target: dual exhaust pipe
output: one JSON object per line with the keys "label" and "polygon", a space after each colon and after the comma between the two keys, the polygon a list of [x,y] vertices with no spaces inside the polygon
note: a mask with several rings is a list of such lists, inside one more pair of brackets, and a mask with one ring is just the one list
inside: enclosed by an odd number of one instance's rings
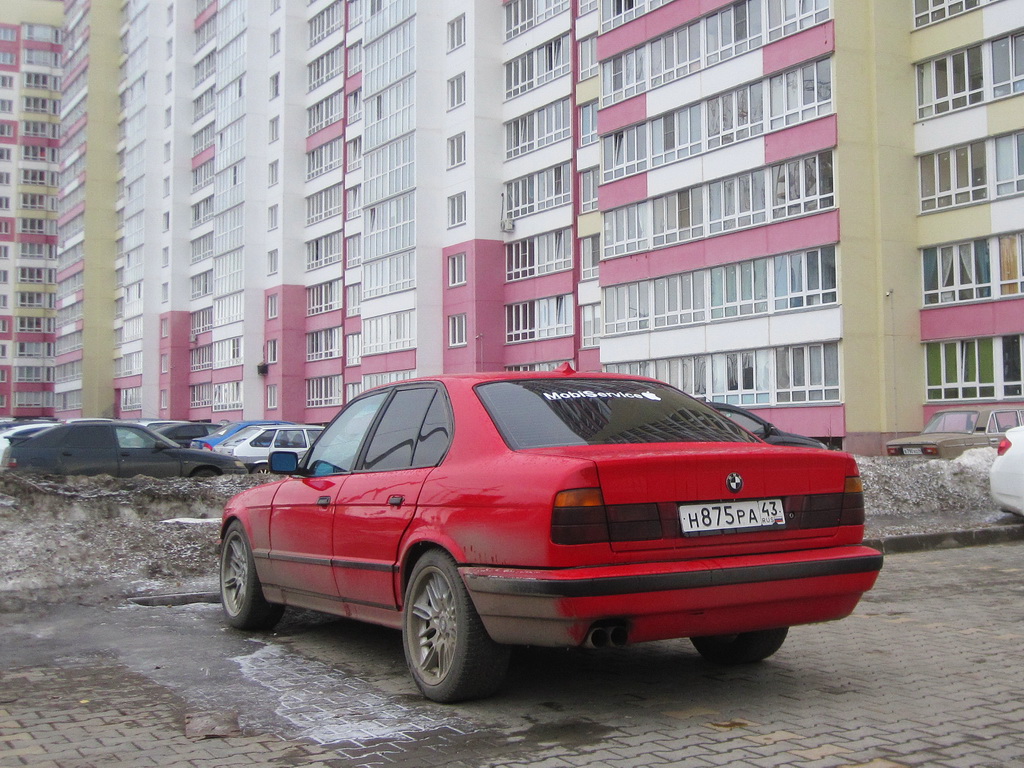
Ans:
{"label": "dual exhaust pipe", "polygon": [[626,623],[599,623],[592,626],[587,632],[583,645],[589,648],[621,647],[628,643],[629,631]]}

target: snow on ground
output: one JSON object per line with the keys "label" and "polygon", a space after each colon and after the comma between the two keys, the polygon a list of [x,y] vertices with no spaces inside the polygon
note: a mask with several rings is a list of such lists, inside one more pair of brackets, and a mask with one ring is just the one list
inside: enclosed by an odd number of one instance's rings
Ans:
{"label": "snow on ground", "polygon": [[[141,477],[119,480],[108,477],[45,478],[0,471],[0,613],[19,609],[29,602],[94,601],[127,594],[186,591],[201,583],[207,590],[215,584],[219,516],[225,501],[238,491],[267,480],[260,477],[235,476],[206,479],[157,479]],[[858,457],[864,479],[868,536],[955,530],[1019,522],[1019,518],[998,511],[988,494],[988,473],[996,450],[982,447],[952,461]]]}

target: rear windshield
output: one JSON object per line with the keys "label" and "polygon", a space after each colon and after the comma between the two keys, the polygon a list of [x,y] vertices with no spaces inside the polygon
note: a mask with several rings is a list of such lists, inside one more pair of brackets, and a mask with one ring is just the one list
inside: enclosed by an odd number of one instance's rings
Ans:
{"label": "rear windshield", "polygon": [[507,381],[484,384],[477,387],[479,395],[504,439],[514,449],[536,448],[556,446],[680,442],[758,442],[755,438],[711,408],[666,385],[654,382],[632,380],[576,379],[567,380],[549,379]]}
{"label": "rear windshield", "polygon": [[952,411],[935,413],[924,429],[922,433],[971,433],[975,431],[979,414],[975,411]]}

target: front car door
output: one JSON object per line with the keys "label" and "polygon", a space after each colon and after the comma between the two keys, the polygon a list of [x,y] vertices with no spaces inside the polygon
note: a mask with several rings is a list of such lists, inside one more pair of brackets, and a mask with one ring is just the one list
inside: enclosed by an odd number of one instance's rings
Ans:
{"label": "front car door", "polygon": [[351,402],[329,426],[312,450],[305,463],[307,476],[298,476],[285,480],[276,494],[270,516],[270,541],[265,581],[291,591],[309,594],[316,599],[337,599],[338,593],[332,567],[332,536],[335,512],[335,501],[355,462],[365,436],[388,396],[388,392],[375,392]]}
{"label": "front car door", "polygon": [[114,430],[118,450],[119,476],[128,477],[140,474],[155,477],[177,477],[181,475],[181,462],[171,447],[149,432],[131,425],[115,425]]}
{"label": "front car door", "polygon": [[335,524],[333,533],[335,574],[341,599],[374,608],[395,609],[398,604],[394,578],[400,541],[414,514],[423,482],[443,458],[449,448],[452,432],[451,411],[443,388],[433,384],[419,384],[395,389],[379,417],[353,471],[348,477],[337,500]]}

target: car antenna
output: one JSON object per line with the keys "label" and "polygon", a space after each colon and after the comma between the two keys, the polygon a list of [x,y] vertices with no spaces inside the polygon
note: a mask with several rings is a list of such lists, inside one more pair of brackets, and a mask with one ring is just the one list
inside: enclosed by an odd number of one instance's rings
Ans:
{"label": "car antenna", "polygon": [[571,375],[576,373],[572,366],[569,362],[565,362],[558,366],[555,370],[555,372],[565,375]]}

